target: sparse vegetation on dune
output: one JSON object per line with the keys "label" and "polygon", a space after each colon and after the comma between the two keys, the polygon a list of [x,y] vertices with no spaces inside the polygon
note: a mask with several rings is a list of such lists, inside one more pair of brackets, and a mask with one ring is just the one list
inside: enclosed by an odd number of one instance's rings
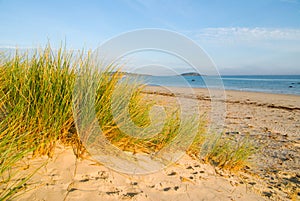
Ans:
{"label": "sparse vegetation on dune", "polygon": [[[0,200],[6,200],[13,197],[18,192],[26,188],[24,184],[32,175],[22,175],[18,174],[19,169],[14,167],[21,159],[30,154],[34,157],[44,155],[53,156],[55,146],[59,143],[73,146],[77,157],[81,156],[86,151],[76,132],[73,111],[74,88],[76,83],[76,77],[78,73],[89,76],[93,73],[96,94],[95,99],[95,109],[98,122],[108,140],[121,149],[125,151],[150,153],[160,149],[174,140],[179,132],[180,126],[180,116],[178,110],[170,110],[166,112],[166,118],[161,132],[154,136],[142,139],[128,135],[117,127],[111,107],[111,101],[113,97],[117,100],[116,104],[120,106],[129,99],[129,110],[132,121],[141,128],[145,128],[150,125],[149,112],[153,102],[145,101],[139,87],[135,82],[124,80],[120,81],[121,77],[117,72],[112,74],[107,72],[117,67],[111,66],[102,71],[92,71],[94,65],[89,61],[89,57],[82,54],[75,55],[63,49],[53,52],[49,46],[30,55],[16,53],[11,57],[1,57],[0,78]],[[245,144],[222,143],[220,140],[207,156],[207,161],[212,161],[222,167],[232,169],[241,168],[249,155],[249,147]],[[195,155],[199,154],[199,148],[203,140],[204,126],[201,126],[188,152]],[[185,122],[181,131],[187,133],[194,129],[192,122]],[[117,108],[118,118],[123,119],[122,107]],[[123,90],[129,87],[133,90]]]}
{"label": "sparse vegetation on dune", "polygon": [[[205,132],[205,128],[204,130],[205,125],[203,125],[201,130],[197,133],[193,142],[187,151],[187,153],[197,158],[201,158],[204,161],[222,169],[225,169],[231,171],[238,171],[244,168],[248,164],[248,160],[251,155],[255,153],[255,148],[251,141],[246,137],[241,138],[237,139],[235,137],[220,135],[222,136],[216,135],[203,135]],[[209,143],[213,141],[214,139],[214,142],[210,148],[207,147],[208,150],[205,150],[205,154],[201,154],[201,147],[205,141]],[[210,137],[212,139],[206,139]],[[213,137],[218,136],[215,138]]]}
{"label": "sparse vegetation on dune", "polygon": [[213,147],[208,153],[205,157],[205,160],[210,163],[215,165],[223,169],[231,170],[232,171],[236,171],[240,170],[246,166],[247,164],[247,159],[253,154],[255,150],[253,145],[251,143],[248,138],[241,139],[237,141],[228,137],[218,139],[216,143]]}

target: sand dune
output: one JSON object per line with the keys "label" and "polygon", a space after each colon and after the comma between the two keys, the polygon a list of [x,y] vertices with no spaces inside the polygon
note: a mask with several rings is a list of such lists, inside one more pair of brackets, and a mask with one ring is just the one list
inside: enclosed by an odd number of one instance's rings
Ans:
{"label": "sand dune", "polygon": [[[258,152],[251,159],[251,163],[242,172],[234,174],[228,173],[185,155],[176,163],[154,174],[140,175],[131,175],[119,173],[100,165],[91,159],[76,159],[71,148],[57,147],[56,152],[53,159],[49,159],[47,165],[39,170],[30,181],[29,188],[36,187],[15,199],[18,200],[270,200],[282,200],[299,199],[300,184],[299,180],[300,138],[300,100],[300,96],[266,94],[246,92],[226,91],[226,113],[223,130],[225,135],[238,135],[242,136],[249,135],[258,148]],[[148,100],[165,100],[171,105],[176,102],[176,96],[180,96],[185,102],[185,108],[191,99],[197,100],[201,113],[209,113],[211,109],[210,97],[206,89],[195,89],[197,95],[191,95],[181,88],[173,88],[171,93],[162,88],[154,87],[148,87],[144,91]],[[45,157],[29,161],[30,167],[28,171],[40,165],[45,161]]]}
{"label": "sand dune", "polygon": [[[36,189],[29,191],[16,200],[101,200],[250,200],[264,200],[253,192],[250,187],[240,183],[241,181],[235,176],[228,174],[226,178],[217,174],[212,166],[201,163],[197,160],[195,160],[186,155],[176,163],[157,173],[145,175],[129,175],[116,172],[87,159],[83,160],[76,160],[71,148],[67,149],[61,147],[56,150],[55,158],[51,159],[47,165],[38,171],[31,181],[31,188],[36,184]],[[31,164],[39,164],[43,159],[34,159]],[[39,186],[42,182],[43,186]],[[33,183],[38,182],[38,184]]]}

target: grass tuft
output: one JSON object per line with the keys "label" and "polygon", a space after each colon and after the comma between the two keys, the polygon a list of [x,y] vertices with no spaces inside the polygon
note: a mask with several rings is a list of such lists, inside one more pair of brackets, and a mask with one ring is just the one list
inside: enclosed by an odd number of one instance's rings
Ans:
{"label": "grass tuft", "polygon": [[213,148],[206,157],[206,160],[211,163],[215,164],[219,167],[223,169],[227,169],[232,171],[236,171],[240,170],[246,166],[248,158],[254,153],[254,148],[252,143],[246,138],[236,141],[226,137],[227,138],[219,139]]}
{"label": "grass tuft", "polygon": [[[183,122],[180,118],[180,111],[164,106],[165,112],[164,124],[158,125],[162,118],[151,119],[151,109],[155,102],[146,101],[141,91],[144,87],[139,85],[136,80],[122,78],[122,73],[116,70],[118,66],[109,66],[101,70],[95,70],[98,66],[91,62],[90,56],[79,52],[75,54],[62,48],[53,52],[49,45],[43,49],[30,53],[20,53],[16,51],[11,57],[1,53],[0,70],[0,194],[0,200],[12,199],[17,193],[25,189],[26,183],[34,173],[20,176],[19,170],[15,165],[30,154],[34,157],[45,155],[52,157],[55,147],[58,143],[73,147],[76,157],[84,157],[86,150],[82,142],[85,136],[79,138],[75,124],[79,114],[90,115],[91,111],[95,111],[96,120],[108,140],[117,147],[125,151],[149,153],[155,152],[173,143],[186,145],[193,141],[188,153],[195,155],[199,154],[199,149],[205,138],[204,121],[199,128],[195,128],[195,122],[191,120]],[[235,144],[229,141],[219,140],[211,151],[206,156],[207,161],[212,161],[221,167],[232,169],[243,166],[245,161],[250,154],[250,148],[247,143],[241,143]],[[124,124],[125,131],[134,130],[132,126],[126,127],[128,117],[140,131],[134,135],[130,135],[119,127]],[[91,104],[94,108],[79,107],[78,113],[73,114],[74,109],[81,104]],[[189,134],[198,129],[198,133],[194,139],[190,139]],[[180,142],[178,137],[180,133],[187,136],[184,142]],[[163,126],[157,134],[155,128]],[[158,126],[148,128],[151,123]],[[124,111],[124,107],[128,107],[128,111]],[[85,89],[83,92],[75,90]],[[80,123],[90,123],[89,118],[87,122]]]}

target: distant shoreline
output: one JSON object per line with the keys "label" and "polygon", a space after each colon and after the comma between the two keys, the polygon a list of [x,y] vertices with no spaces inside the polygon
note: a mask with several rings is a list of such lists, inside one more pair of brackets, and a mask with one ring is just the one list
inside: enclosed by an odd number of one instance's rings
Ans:
{"label": "distant shoreline", "polygon": [[[232,90],[225,90],[225,101],[229,103],[236,103],[254,105],[263,106],[272,108],[276,108],[288,110],[300,110],[300,96],[292,94],[278,94],[259,92],[242,91]],[[174,87],[152,86],[148,86],[142,91],[145,93],[151,93],[159,95],[189,98],[203,100],[211,101],[211,97],[207,88],[193,88],[195,94],[193,95],[186,91],[186,88],[182,87]],[[211,89],[214,90],[219,90],[217,89]],[[169,89],[173,91],[169,91]]]}
{"label": "distant shoreline", "polygon": [[254,92],[276,94],[288,94],[300,96],[300,76],[249,76],[222,76],[221,79],[217,76],[194,76],[183,76],[141,76],[141,81],[147,85],[152,86],[164,86],[192,88],[200,88],[221,89],[238,91],[245,92]]}
{"label": "distant shoreline", "polygon": [[[279,93],[263,91],[254,91],[246,90],[230,89],[224,89],[225,92],[230,92],[251,93],[265,94],[276,95],[291,96],[300,97],[300,94],[295,94]],[[223,90],[221,89],[215,88],[199,87],[192,87],[176,86],[170,86],[154,85],[145,85],[148,87],[156,87],[169,88],[167,87],[176,88],[183,88],[181,89],[188,88],[198,89],[209,90]]]}

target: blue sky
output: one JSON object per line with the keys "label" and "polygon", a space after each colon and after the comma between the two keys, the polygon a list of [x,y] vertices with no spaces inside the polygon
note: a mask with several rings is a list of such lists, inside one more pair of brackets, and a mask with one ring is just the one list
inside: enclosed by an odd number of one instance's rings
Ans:
{"label": "blue sky", "polygon": [[186,36],[193,40],[205,50],[216,64],[221,74],[300,74],[300,0],[250,0],[246,1],[220,0],[133,0],[65,1],[42,1],[0,0],[0,48],[11,47],[27,48],[45,45],[49,40],[53,47],[57,47],[65,40],[69,49],[95,49],[102,43],[113,37],[122,33],[137,29],[150,28],[161,28],[177,32]]}

